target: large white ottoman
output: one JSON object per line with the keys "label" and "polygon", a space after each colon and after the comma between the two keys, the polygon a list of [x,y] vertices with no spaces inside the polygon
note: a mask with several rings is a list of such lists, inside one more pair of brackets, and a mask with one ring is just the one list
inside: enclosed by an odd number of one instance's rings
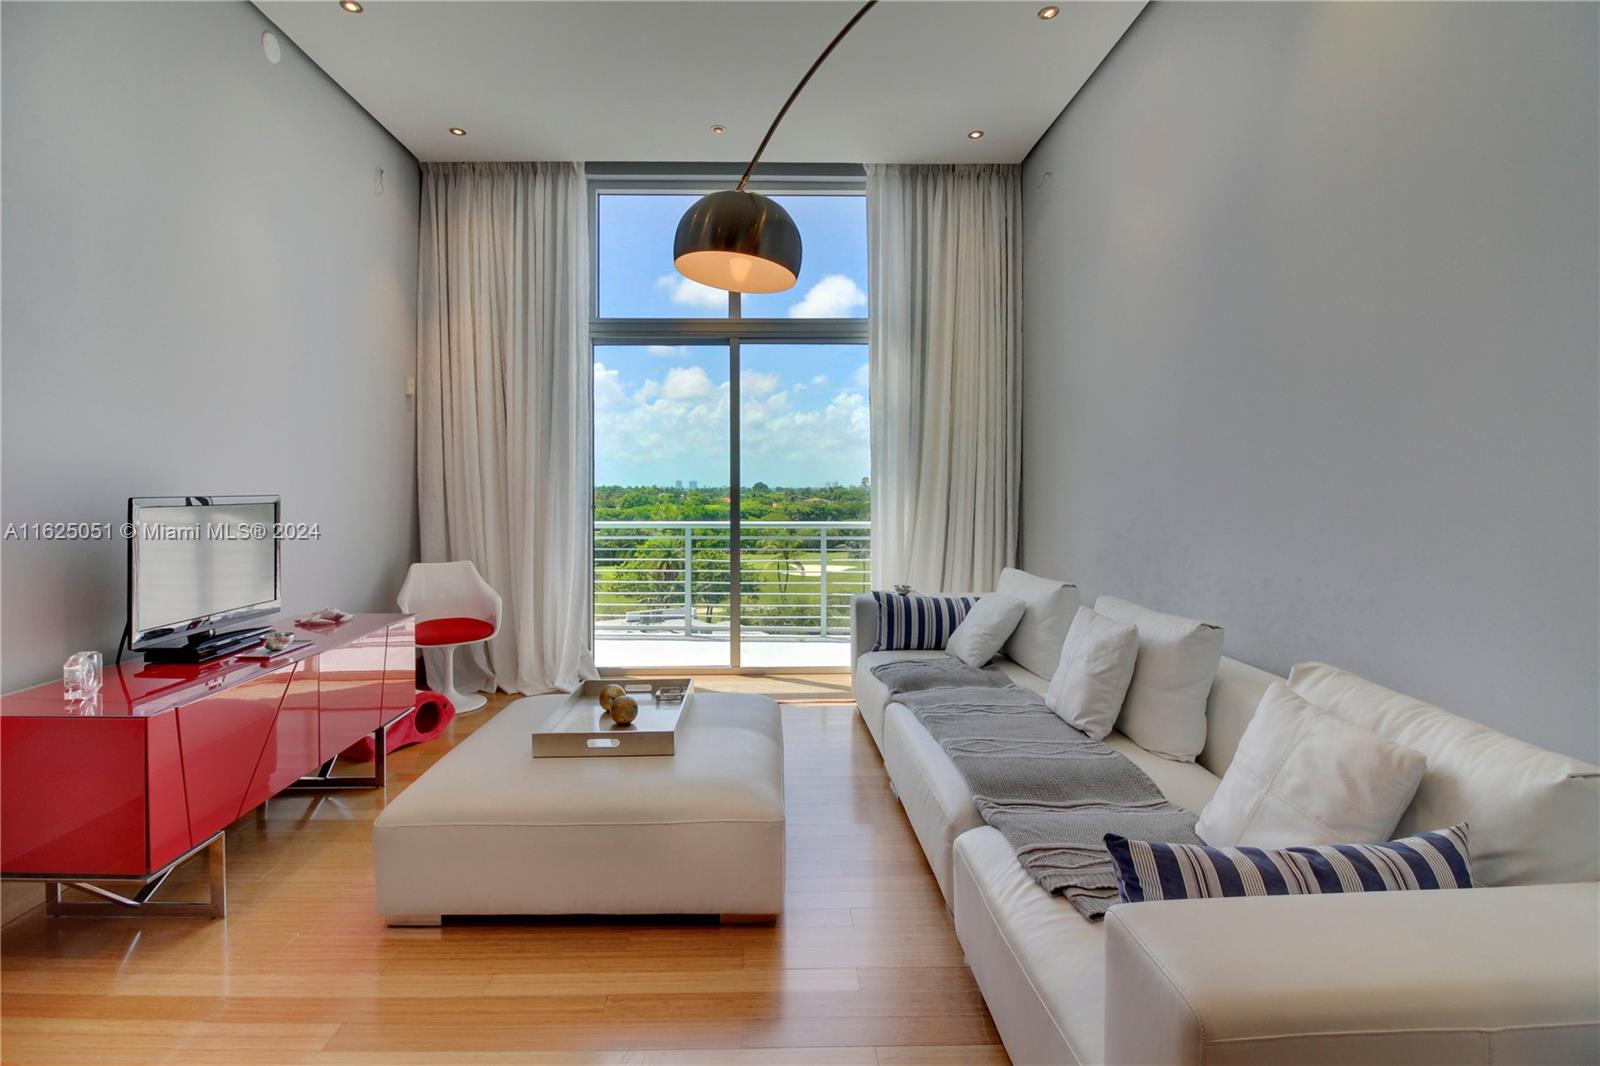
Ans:
{"label": "large white ottoman", "polygon": [[784,887],[784,803],[782,723],[776,703],[760,696],[696,693],[679,726],[674,756],[642,757],[532,758],[531,735],[535,725],[557,710],[565,698],[559,695],[524,698],[509,705],[389,803],[374,824],[377,908],[390,925],[437,925],[444,915],[715,914],[736,920],[771,920],[781,911]]}

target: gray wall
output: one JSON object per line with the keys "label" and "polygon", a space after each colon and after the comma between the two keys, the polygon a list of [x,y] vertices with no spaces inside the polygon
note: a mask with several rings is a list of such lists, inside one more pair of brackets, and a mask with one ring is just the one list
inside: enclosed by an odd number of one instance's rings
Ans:
{"label": "gray wall", "polygon": [[1027,160],[1025,171],[1025,423],[1022,558],[1027,567],[1225,626],[1228,654],[1280,673],[1303,659],[1323,659],[1539,744],[1594,760],[1599,755],[1600,419],[1600,188],[1596,5],[1152,4]]}
{"label": "gray wall", "polygon": [[[259,39],[271,24],[248,3],[5,3],[3,9],[3,328],[0,517],[6,523],[64,520],[121,522],[128,495],[280,492],[286,520],[321,523],[322,540],[284,546],[285,608],[389,609],[415,548],[414,418],[402,384],[414,372],[418,176],[414,159],[284,37],[282,63],[268,64]],[[58,676],[62,659],[78,648],[113,650],[125,615],[125,543],[0,543],[1,691]]]}

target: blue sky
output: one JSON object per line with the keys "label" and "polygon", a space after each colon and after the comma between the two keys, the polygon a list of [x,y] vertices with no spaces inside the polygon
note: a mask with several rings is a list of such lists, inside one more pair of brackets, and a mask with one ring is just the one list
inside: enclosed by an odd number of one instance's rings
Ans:
{"label": "blue sky", "polygon": [[[677,223],[696,196],[601,195],[598,210],[598,308],[602,317],[725,317],[726,294],[686,280],[674,270],[671,251]],[[866,209],[864,196],[776,196],[794,218],[802,235],[804,250],[801,272],[796,286],[783,293],[745,296],[744,317],[866,317],[867,277]]]}
{"label": "blue sky", "polygon": [[[729,462],[729,354],[726,346],[600,346],[595,349],[595,479],[597,484],[727,484]],[[863,345],[745,345],[741,349],[742,483],[787,486],[857,483],[869,473],[867,409],[867,348]],[[601,196],[598,223],[598,296],[602,317],[725,317],[727,294],[686,281],[672,268],[671,245],[676,223],[694,196]],[[801,228],[805,249],[799,284],[785,293],[744,297],[744,317],[864,317],[866,313],[866,227],[864,198],[852,196],[779,197]]]}

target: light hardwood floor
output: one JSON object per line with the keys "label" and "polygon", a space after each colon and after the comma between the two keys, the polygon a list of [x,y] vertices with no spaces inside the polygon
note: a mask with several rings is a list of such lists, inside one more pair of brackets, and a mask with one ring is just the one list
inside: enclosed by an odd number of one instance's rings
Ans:
{"label": "light hardwood floor", "polygon": [[[284,797],[229,828],[228,919],[45,918],[37,911],[12,921],[0,934],[0,1056],[6,1063],[644,1063],[716,1066],[775,1063],[884,1066],[1005,1063],[994,1028],[961,954],[940,895],[853,705],[785,705],[789,845],[787,909],[777,927],[723,927],[687,919],[652,922],[450,922],[438,930],[390,930],[376,917],[373,904],[370,824],[384,801],[378,792]],[[486,711],[459,720],[448,738],[392,756],[388,792],[392,796],[511,699],[499,696]]]}

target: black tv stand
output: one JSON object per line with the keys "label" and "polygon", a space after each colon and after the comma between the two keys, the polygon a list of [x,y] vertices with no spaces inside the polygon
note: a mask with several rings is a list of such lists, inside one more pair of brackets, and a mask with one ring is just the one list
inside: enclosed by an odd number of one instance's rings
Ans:
{"label": "black tv stand", "polygon": [[153,647],[143,650],[144,659],[148,664],[203,663],[245,650],[259,643],[263,637],[273,631],[271,626],[259,626],[221,632],[210,630],[191,635],[183,644]]}

